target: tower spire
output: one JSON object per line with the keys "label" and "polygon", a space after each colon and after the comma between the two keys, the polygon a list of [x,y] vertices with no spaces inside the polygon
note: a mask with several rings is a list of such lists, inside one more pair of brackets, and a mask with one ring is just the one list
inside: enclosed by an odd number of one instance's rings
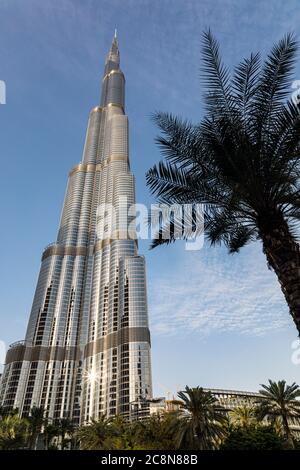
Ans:
{"label": "tower spire", "polygon": [[114,70],[119,69],[120,57],[118,44],[117,33],[117,29],[115,29],[114,34],[109,52],[106,59],[106,65],[105,69],[104,74],[106,74],[112,70]]}
{"label": "tower spire", "polygon": [[117,30],[115,27],[114,34],[111,47],[110,52],[113,53],[117,53],[115,52],[119,53],[118,48],[118,41],[117,34]]}
{"label": "tower spire", "polygon": [[118,104],[124,108],[124,95],[125,79],[123,73],[120,68],[120,57],[118,45],[117,33],[117,29],[115,29],[110,49],[105,62],[104,72],[101,89],[101,99],[100,103],[102,107],[105,107],[107,103],[111,103]]}

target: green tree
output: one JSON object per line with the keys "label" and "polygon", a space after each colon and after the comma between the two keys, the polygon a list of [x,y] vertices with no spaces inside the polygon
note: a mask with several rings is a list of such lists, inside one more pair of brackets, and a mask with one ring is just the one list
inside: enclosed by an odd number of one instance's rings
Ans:
{"label": "green tree", "polygon": [[229,417],[231,422],[236,426],[238,426],[242,428],[247,428],[251,426],[254,427],[257,423],[257,415],[256,408],[252,406],[248,406],[244,405],[245,406],[240,406],[235,408],[231,411],[229,413]]}
{"label": "green tree", "polygon": [[161,415],[153,415],[141,421],[128,422],[119,416],[112,418],[106,418],[102,415],[98,421],[94,420],[89,424],[81,427],[78,431],[77,436],[80,441],[80,448],[86,450],[135,450],[148,449],[167,450],[176,448],[174,437],[175,433],[174,421],[175,417],[170,413],[164,413]]}
{"label": "green tree", "polygon": [[19,409],[17,408],[2,407],[4,406],[0,407],[0,418],[7,416],[10,416],[19,415]]}
{"label": "green tree", "polygon": [[108,445],[108,440],[112,438],[117,436],[116,430],[112,426],[113,419],[100,416],[99,420],[92,420],[88,425],[81,426],[77,432],[77,436],[80,442],[80,448],[84,450],[110,450],[109,446],[111,443],[111,439]]}
{"label": "green tree", "polygon": [[[300,214],[299,182],[300,170],[300,120],[299,107],[291,100],[291,88],[292,74],[298,45],[293,36],[288,34],[273,47],[266,60],[261,64],[260,54],[252,54],[237,66],[232,76],[220,58],[219,45],[209,30],[203,37],[203,59],[202,74],[205,93],[206,113],[202,121],[196,125],[166,113],[155,113],[154,119],[162,133],[157,140],[165,159],[147,172],[147,183],[158,202],[170,206],[174,204],[203,204],[205,235],[212,244],[224,243],[230,253],[235,253],[251,241],[260,240],[269,267],[275,271],[296,326],[300,334],[300,253],[294,226],[299,222]],[[158,238],[153,241],[152,247],[175,240],[179,231],[185,239],[192,230],[182,229],[182,216],[173,216],[165,219],[158,228]],[[195,212],[188,215],[191,228],[195,228],[196,217]],[[166,236],[170,228],[171,234]]]}
{"label": "green tree", "polygon": [[205,392],[202,387],[190,388],[186,386],[185,391],[179,392],[178,397],[182,400],[181,415],[178,424],[176,435],[176,441],[178,448],[183,449],[204,450],[216,448],[219,441],[223,438],[226,431],[224,426],[227,421],[226,412],[218,403],[215,397],[209,392]]}
{"label": "green tree", "polygon": [[152,415],[146,419],[134,423],[135,439],[135,449],[156,450],[173,450],[177,449],[176,434],[179,423],[178,413],[166,413],[156,414]]}
{"label": "green tree", "polygon": [[263,388],[259,392],[262,397],[257,401],[258,409],[257,413],[259,418],[262,419],[266,418],[271,421],[280,420],[286,440],[293,446],[293,442],[292,433],[290,427],[290,422],[300,418],[300,402],[298,399],[300,396],[300,387],[295,383],[287,385],[285,379],[277,382],[270,380],[268,385],[261,385]]}
{"label": "green tree", "polygon": [[28,419],[29,427],[29,449],[36,449],[38,435],[41,433],[42,428],[46,421],[45,416],[44,417],[45,411],[43,407],[41,407],[33,406],[30,411],[30,413],[27,419]]}
{"label": "green tree", "polygon": [[58,435],[60,439],[60,446],[61,450],[64,450],[68,444],[72,442],[72,437],[75,430],[75,428],[73,422],[68,418],[62,418],[58,420],[55,423],[58,429]]}
{"label": "green tree", "polygon": [[49,423],[44,427],[43,438],[45,450],[54,449],[52,448],[57,447],[53,444],[53,440],[59,436],[59,428],[57,424],[53,423]]}
{"label": "green tree", "polygon": [[139,444],[139,440],[140,436],[138,435],[136,426],[136,422],[131,423],[127,421],[121,416],[117,416],[112,419],[110,424],[109,429],[108,435],[105,441],[105,447],[114,450],[134,450],[138,448]]}
{"label": "green tree", "polygon": [[222,443],[219,450],[281,450],[285,448],[283,440],[276,432],[272,426],[251,426],[249,427],[233,427],[229,432],[223,443]]}
{"label": "green tree", "polygon": [[29,424],[27,420],[19,417],[19,416],[15,414],[13,415],[8,415],[0,419],[0,450],[7,450],[25,448],[28,435],[28,430]]}

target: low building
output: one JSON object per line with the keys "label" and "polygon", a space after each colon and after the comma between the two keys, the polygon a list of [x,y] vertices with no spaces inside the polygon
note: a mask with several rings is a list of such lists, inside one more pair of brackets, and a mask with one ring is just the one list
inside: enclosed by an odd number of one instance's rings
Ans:
{"label": "low building", "polygon": [[177,411],[180,407],[180,405],[174,397],[173,400],[166,399],[165,397],[161,397],[157,398],[154,398],[150,400],[149,401],[149,409],[150,415],[151,415],[164,412],[172,412]]}
{"label": "low building", "polygon": [[204,392],[210,392],[218,401],[222,406],[230,411],[237,407],[246,406],[253,406],[261,396],[259,393],[255,392],[244,391],[228,390],[220,389],[204,388]]}
{"label": "low building", "polygon": [[[257,402],[263,396],[257,392],[231,390],[207,388],[203,388],[204,392],[209,392],[216,398],[219,403],[228,413],[238,407],[245,406],[255,406]],[[150,415],[157,413],[169,412],[178,410],[180,406],[178,399],[168,400],[164,397],[149,399],[149,411]],[[295,437],[300,438],[300,419],[290,422],[290,427]]]}

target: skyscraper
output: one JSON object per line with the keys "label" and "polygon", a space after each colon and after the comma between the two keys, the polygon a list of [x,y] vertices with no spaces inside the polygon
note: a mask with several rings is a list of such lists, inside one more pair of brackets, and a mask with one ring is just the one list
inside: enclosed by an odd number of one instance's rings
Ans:
{"label": "skyscraper", "polygon": [[150,345],[147,305],[145,262],[143,257],[138,255],[136,239],[128,234],[127,226],[131,221],[127,210],[135,201],[135,182],[129,168],[128,137],[128,119],[124,111],[125,101],[125,79],[119,65],[119,52],[116,33],[105,63],[100,105],[90,111],[82,162],[73,168],[70,173],[56,242],[46,247],[43,253],[40,271],[25,339],[11,345],[7,353],[0,389],[0,404],[6,408],[18,408],[22,415],[28,414],[33,405],[45,407],[50,418],[69,417],[79,424],[103,414],[110,416],[117,414],[130,415],[131,404],[152,397]]}

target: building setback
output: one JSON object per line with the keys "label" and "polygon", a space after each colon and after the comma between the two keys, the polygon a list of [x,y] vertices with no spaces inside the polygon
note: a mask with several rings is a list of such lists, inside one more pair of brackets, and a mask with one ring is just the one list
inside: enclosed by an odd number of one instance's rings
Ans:
{"label": "building setback", "polygon": [[[57,240],[43,251],[41,266],[25,339],[11,345],[7,353],[0,389],[0,405],[7,409],[18,408],[21,415],[26,417],[33,405],[45,407],[50,418],[56,419],[67,417],[78,423],[85,423],[91,418],[97,419],[102,414],[109,416],[120,414],[130,417],[131,403],[144,402],[152,397],[150,342],[148,321],[145,266],[144,258],[138,255],[136,240],[128,235],[127,226],[129,220],[126,209],[135,202],[135,181],[129,167],[128,136],[128,119],[125,113],[125,79],[120,67],[118,43],[115,35],[105,64],[100,105],[90,111],[82,162],[70,171]],[[112,205],[118,212],[114,218],[109,210],[99,210],[105,204]]]}

